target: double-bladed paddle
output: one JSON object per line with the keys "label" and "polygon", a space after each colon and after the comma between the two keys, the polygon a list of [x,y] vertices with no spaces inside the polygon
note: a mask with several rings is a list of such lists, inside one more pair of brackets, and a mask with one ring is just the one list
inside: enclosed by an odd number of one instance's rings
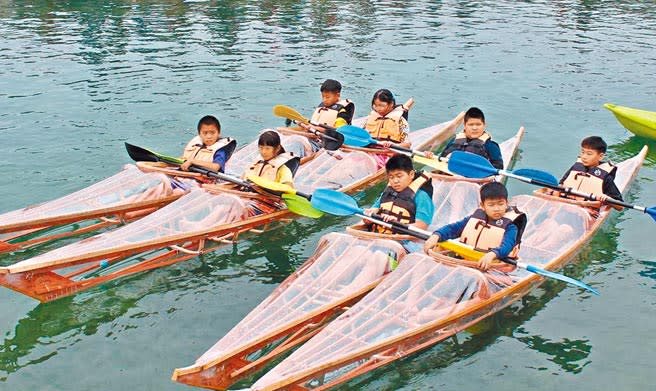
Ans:
{"label": "double-bladed paddle", "polygon": [[[348,195],[331,189],[316,189],[312,195],[311,200],[311,205],[315,208],[323,212],[339,216],[343,216],[354,215],[371,221],[377,224],[401,233],[410,235],[426,241],[432,234],[430,231],[425,230],[409,225],[403,224],[396,222],[385,222],[377,216],[368,216],[364,214],[364,210],[358,206],[356,201]],[[566,282],[587,290],[598,296],[598,291],[583,282],[561,274],[545,270],[533,265],[527,264],[523,262],[510,259],[500,259],[504,262],[526,270],[532,273]],[[469,246],[455,241],[442,242],[444,247],[457,253],[459,249],[471,257],[473,253],[477,259],[484,255],[484,254],[475,250]]]}
{"label": "double-bladed paddle", "polygon": [[[543,171],[532,169],[522,169],[511,171],[501,170],[493,167],[489,161],[483,157],[475,154],[460,151],[456,151],[451,154],[448,166],[450,171],[463,176],[473,178],[480,178],[492,175],[501,175],[519,180],[528,183],[548,188],[594,201],[599,199],[593,194],[581,192],[568,187],[561,186],[556,178],[552,175]],[[607,198],[604,203],[612,204],[640,211],[650,216],[656,221],[656,206],[650,207],[644,207],[626,203],[612,198]]]}
{"label": "double-bladed paddle", "polygon": [[309,132],[321,138],[323,148],[332,151],[339,149],[344,143],[344,135],[336,131],[336,128],[325,125],[315,124],[290,107],[282,105],[277,105],[273,107],[273,114],[279,117],[285,118],[302,123],[315,126],[319,126],[327,130],[324,133],[311,128],[306,130]]}

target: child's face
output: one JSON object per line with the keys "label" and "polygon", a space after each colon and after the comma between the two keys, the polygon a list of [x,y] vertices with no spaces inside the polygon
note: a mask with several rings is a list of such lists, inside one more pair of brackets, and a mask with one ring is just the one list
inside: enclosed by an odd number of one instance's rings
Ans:
{"label": "child's face", "polygon": [[327,107],[331,106],[338,102],[340,99],[340,95],[342,95],[338,92],[334,92],[325,91],[321,92],[322,99],[322,103]]}
{"label": "child's face", "polygon": [[278,148],[277,147],[262,145],[258,146],[260,154],[263,160],[269,160],[275,157],[277,153]]}
{"label": "child's face", "polygon": [[506,211],[508,207],[508,203],[507,199],[503,198],[493,198],[491,199],[487,199],[481,203],[481,208],[485,212],[489,219],[496,220],[502,218]]}
{"label": "child's face", "polygon": [[199,135],[205,146],[209,146],[213,145],[219,138],[220,132],[215,125],[211,125],[201,124],[199,131]]}
{"label": "child's face", "polygon": [[584,166],[589,167],[594,167],[598,165],[603,160],[605,153],[601,152],[591,149],[585,147],[581,147],[580,153],[579,157]]}
{"label": "child's face", "polygon": [[482,136],[485,131],[485,122],[480,119],[474,118],[468,118],[464,125],[464,132],[467,138],[472,139],[477,139]]}
{"label": "child's face", "polygon": [[384,116],[391,112],[394,108],[394,104],[391,102],[384,102],[377,99],[374,99],[373,105],[372,106],[373,110],[377,112],[379,115]]}
{"label": "child's face", "polygon": [[413,170],[409,172],[402,170],[392,170],[387,173],[388,180],[388,184],[393,190],[397,192],[401,192],[409,186],[413,180],[415,175],[415,171]]}

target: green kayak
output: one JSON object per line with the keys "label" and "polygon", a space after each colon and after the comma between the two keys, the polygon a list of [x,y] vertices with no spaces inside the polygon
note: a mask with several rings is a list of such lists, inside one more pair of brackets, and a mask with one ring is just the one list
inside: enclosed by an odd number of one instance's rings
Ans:
{"label": "green kayak", "polygon": [[622,106],[618,106],[608,103],[603,106],[612,112],[613,112],[619,122],[628,130],[636,135],[656,140],[656,112],[636,109]]}

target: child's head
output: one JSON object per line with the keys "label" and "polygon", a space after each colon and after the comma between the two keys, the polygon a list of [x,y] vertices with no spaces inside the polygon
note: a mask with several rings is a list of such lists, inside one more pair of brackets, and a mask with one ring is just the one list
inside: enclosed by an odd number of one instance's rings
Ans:
{"label": "child's head", "polygon": [[400,192],[407,188],[412,182],[414,180],[415,174],[411,158],[405,155],[397,154],[391,157],[386,163],[386,171],[388,179],[388,184],[395,192]]}
{"label": "child's head", "polygon": [[269,160],[284,152],[284,148],[282,147],[280,137],[278,133],[273,131],[264,131],[260,136],[258,140],[258,147],[261,157],[265,160]]}
{"label": "child's head", "polygon": [[219,120],[215,117],[210,115],[206,115],[199,120],[197,127],[198,133],[204,145],[209,146],[213,145],[220,138],[220,134],[221,128]]}
{"label": "child's head", "polygon": [[467,138],[472,139],[477,139],[482,136],[485,131],[485,118],[483,112],[479,108],[475,107],[470,107],[466,112],[464,118],[464,132]]}
{"label": "child's head", "polygon": [[508,194],[507,190],[503,184],[499,182],[490,182],[481,186],[480,193],[481,204],[480,205],[483,210],[490,219],[497,220],[501,218],[506,213],[508,206]]}
{"label": "child's head", "polygon": [[376,91],[372,99],[372,109],[382,116],[386,115],[393,110],[396,104],[395,99],[391,91],[385,89],[381,89]]}
{"label": "child's head", "polygon": [[581,148],[579,157],[584,166],[589,167],[594,167],[598,165],[603,160],[605,153],[607,149],[607,145],[605,141],[600,137],[596,136],[585,137],[581,142]]}
{"label": "child's head", "polygon": [[332,106],[340,100],[341,92],[342,87],[340,82],[336,80],[330,79],[326,79],[322,84],[320,89],[322,97],[322,103],[327,107]]}

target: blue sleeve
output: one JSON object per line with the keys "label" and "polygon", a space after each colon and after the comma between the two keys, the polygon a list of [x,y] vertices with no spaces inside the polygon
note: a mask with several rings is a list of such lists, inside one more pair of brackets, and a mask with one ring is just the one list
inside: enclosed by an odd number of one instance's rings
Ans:
{"label": "blue sleeve", "polygon": [[516,240],[518,232],[518,227],[514,224],[509,224],[505,232],[500,246],[496,248],[489,250],[495,253],[497,258],[504,258],[508,256],[516,245]]}
{"label": "blue sleeve", "polygon": [[372,208],[380,208],[380,203],[382,195],[382,192],[381,194],[377,199],[372,206]]}
{"label": "blue sleeve", "polygon": [[454,223],[449,224],[438,229],[434,233],[439,235],[441,241],[446,241],[444,240],[459,238],[463,231],[470,217],[470,215],[461,220]]}
{"label": "blue sleeve", "polygon": [[503,169],[504,167],[502,154],[499,146],[494,140],[489,140],[484,144],[490,158],[490,162],[495,168],[499,169]]}
{"label": "blue sleeve", "polygon": [[224,171],[225,164],[227,160],[227,158],[225,150],[220,150],[215,153],[215,154],[213,158],[213,163],[219,164],[220,168],[220,170],[219,171],[223,173]]}
{"label": "blue sleeve", "polygon": [[419,190],[415,196],[415,205],[416,207],[415,220],[419,220],[429,225],[430,225],[432,221],[434,213],[434,205],[429,195],[423,190]]}

